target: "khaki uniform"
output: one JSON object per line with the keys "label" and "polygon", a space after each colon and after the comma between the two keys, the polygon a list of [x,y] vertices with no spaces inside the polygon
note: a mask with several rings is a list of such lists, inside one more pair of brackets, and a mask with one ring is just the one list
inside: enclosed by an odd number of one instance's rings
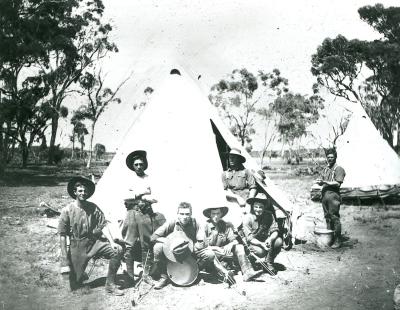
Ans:
{"label": "khaki uniform", "polygon": [[[341,236],[341,229],[340,214],[339,214],[341,202],[340,187],[336,186],[324,185],[321,192],[322,196],[322,203],[325,219],[327,224],[327,228],[335,231],[335,236]],[[341,167],[336,164],[331,168],[327,167],[323,171],[322,176],[322,180],[327,181],[335,181],[340,184],[344,181],[345,175],[345,170]]]}
{"label": "khaki uniform", "polygon": [[77,283],[81,281],[84,272],[89,260],[93,257],[103,257],[108,259],[115,258],[120,259],[122,254],[111,247],[110,243],[106,240],[101,239],[102,234],[102,230],[106,225],[106,221],[103,212],[93,203],[85,201],[83,207],[78,207],[75,201],[62,209],[59,221],[58,232],[60,236],[68,236],[70,239],[70,261],[63,261],[61,266],[70,266],[76,278]]}

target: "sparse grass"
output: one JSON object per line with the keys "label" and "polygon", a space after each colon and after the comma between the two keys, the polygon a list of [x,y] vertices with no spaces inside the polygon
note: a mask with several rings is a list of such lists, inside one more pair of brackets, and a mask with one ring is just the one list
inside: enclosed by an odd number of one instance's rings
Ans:
{"label": "sparse grass", "polygon": [[[399,253],[397,245],[400,234],[399,218],[392,218],[383,220],[380,216],[386,213],[378,203],[364,207],[347,205],[342,208],[341,213],[344,229],[351,237],[361,240],[352,249],[348,248],[337,251],[307,251],[307,244],[298,244],[289,252],[284,251],[277,256],[277,261],[288,269],[279,273],[282,282],[264,275],[260,278],[265,282],[239,283],[247,292],[247,297],[240,296],[234,289],[224,289],[222,285],[206,283],[187,288],[181,288],[170,285],[160,291],[154,291],[138,305],[136,309],[172,309],[176,308],[195,309],[313,309],[333,306],[346,309],[374,309],[378,308],[390,309],[391,297],[386,290],[392,291],[399,276]],[[58,237],[54,230],[46,227],[46,221],[35,208],[43,200],[57,210],[70,203],[65,188],[68,177],[83,170],[70,164],[59,171],[54,167],[40,167],[19,173],[8,185],[0,187],[0,208],[11,207],[5,211],[0,209],[0,282],[3,288],[1,300],[5,302],[5,309],[73,309],[94,308],[123,310],[131,307],[131,301],[135,293],[133,289],[126,290],[124,298],[105,295],[103,286],[94,288],[89,295],[79,292],[70,293],[59,273],[59,254]],[[281,166],[279,170],[273,170],[273,173],[266,172],[289,196],[292,201],[312,216],[321,216],[321,203],[309,201],[309,190],[314,178],[310,176],[298,178],[292,174],[292,167]],[[98,260],[90,280],[104,279],[107,267],[107,260]],[[357,281],[362,281],[362,285],[356,289],[351,285]],[[31,179],[27,178],[34,173],[41,176]],[[400,206],[394,205],[390,209],[399,210]],[[18,177],[22,175],[26,177],[19,182]],[[30,205],[34,207],[16,208]]]}

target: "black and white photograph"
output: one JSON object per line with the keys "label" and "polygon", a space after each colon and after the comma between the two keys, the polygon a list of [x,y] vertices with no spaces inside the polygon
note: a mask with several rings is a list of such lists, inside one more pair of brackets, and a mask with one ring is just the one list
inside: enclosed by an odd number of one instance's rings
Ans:
{"label": "black and white photograph", "polygon": [[0,0],[0,310],[185,309],[191,310],[400,309],[400,2],[395,0],[284,0],[280,1],[248,0],[193,1],[171,0]]}

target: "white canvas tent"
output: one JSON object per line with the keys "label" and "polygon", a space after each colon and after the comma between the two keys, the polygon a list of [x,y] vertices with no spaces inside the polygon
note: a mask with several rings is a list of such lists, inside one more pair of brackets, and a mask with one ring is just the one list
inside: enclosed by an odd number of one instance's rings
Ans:
{"label": "white canvas tent", "polygon": [[[152,98],[125,134],[123,141],[112,161],[97,184],[96,191],[91,200],[97,204],[104,212],[108,220],[115,224],[120,220],[124,219],[126,212],[123,200],[128,197],[128,191],[133,172],[127,168],[125,163],[126,157],[130,152],[140,149],[147,151],[149,167],[146,172],[153,178],[152,194],[157,197],[159,202],[153,206],[155,210],[162,212],[167,218],[174,218],[178,204],[183,201],[191,202],[193,209],[193,215],[200,220],[205,220],[201,210],[207,207],[226,205],[226,200],[221,180],[221,174],[223,167],[219,151],[226,145],[239,148],[247,159],[246,167],[256,173],[258,168],[255,162],[222,123],[215,109],[193,80],[192,81],[181,69],[182,75],[171,75],[165,71],[165,81],[156,88]],[[291,210],[291,203],[281,191],[267,178],[262,186],[267,188],[269,194],[274,200],[276,205],[285,210]],[[240,219],[240,212],[238,207],[230,209],[227,219],[237,224]],[[112,233],[117,234],[116,224]]]}
{"label": "white canvas tent", "polygon": [[362,107],[360,106],[352,116],[345,132],[337,141],[337,151],[338,155],[337,162],[346,170],[346,176],[341,188],[342,197],[347,198],[361,198],[386,197],[400,194],[400,160],[398,156],[389,145],[382,137]]}

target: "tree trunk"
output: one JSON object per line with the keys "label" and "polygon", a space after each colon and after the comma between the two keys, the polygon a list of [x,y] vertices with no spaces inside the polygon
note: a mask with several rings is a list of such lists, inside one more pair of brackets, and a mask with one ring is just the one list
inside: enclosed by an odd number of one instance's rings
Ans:
{"label": "tree trunk", "polygon": [[399,154],[400,150],[400,125],[398,125],[397,128],[397,142],[396,146],[397,154]]}
{"label": "tree trunk", "polygon": [[58,121],[59,117],[58,114],[57,114],[52,117],[51,130],[51,135],[49,148],[48,159],[48,164],[53,164],[54,162],[54,156],[55,146],[56,136],[58,128]]}
{"label": "tree trunk", "polygon": [[22,162],[22,168],[26,168],[27,166],[28,161],[29,149],[28,144],[27,146],[26,141],[22,141],[24,142],[20,143],[21,150]]}
{"label": "tree trunk", "polygon": [[72,149],[71,156],[71,160],[74,159],[75,151],[75,132],[73,129],[72,140]]}
{"label": "tree trunk", "polygon": [[90,168],[92,159],[92,150],[93,140],[94,134],[95,122],[93,121],[91,128],[90,142],[89,149],[89,155],[87,163],[87,168]]}
{"label": "tree trunk", "polygon": [[0,133],[0,178],[4,175],[5,169],[6,158],[7,158],[5,142],[5,137],[3,137],[3,133]]}
{"label": "tree trunk", "polygon": [[80,148],[80,158],[83,159],[84,159],[84,156],[85,158],[83,151],[84,153],[84,141],[80,140],[81,147]]}

